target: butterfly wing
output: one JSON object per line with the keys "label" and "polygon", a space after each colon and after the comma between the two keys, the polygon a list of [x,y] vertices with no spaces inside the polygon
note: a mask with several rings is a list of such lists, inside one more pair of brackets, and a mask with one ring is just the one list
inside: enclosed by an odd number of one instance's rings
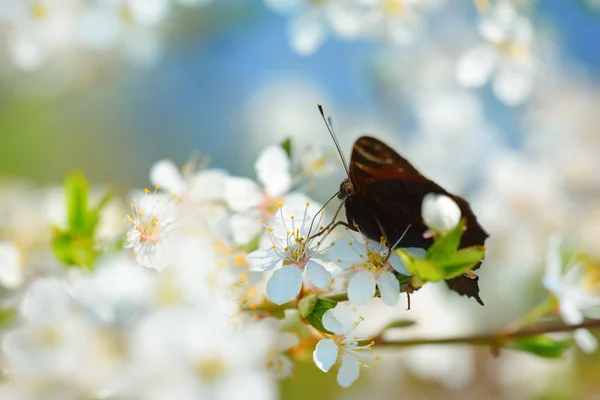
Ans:
{"label": "butterfly wing", "polygon": [[[458,205],[466,221],[467,229],[461,242],[461,247],[483,244],[488,235],[479,224],[468,203],[460,197],[451,194],[435,183],[422,175],[405,159],[384,143],[372,137],[360,137],[354,145],[350,165],[350,177],[355,193],[346,199],[346,212],[348,223],[356,225],[363,234],[373,240],[379,240],[382,234],[390,244],[396,244],[401,237],[400,247],[418,247],[426,249],[433,243],[432,239],[423,237],[428,228],[424,225],[421,215],[421,204],[424,196],[429,193],[445,194],[454,199]],[[450,289],[460,294],[475,298],[479,303],[483,304],[479,296],[478,278],[459,277],[446,281]]]}

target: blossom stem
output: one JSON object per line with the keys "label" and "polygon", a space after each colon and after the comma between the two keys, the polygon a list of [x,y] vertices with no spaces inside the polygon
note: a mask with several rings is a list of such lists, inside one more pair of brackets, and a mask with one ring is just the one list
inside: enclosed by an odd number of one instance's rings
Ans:
{"label": "blossom stem", "polygon": [[384,340],[380,334],[373,339],[377,346],[406,347],[421,345],[465,344],[500,347],[510,340],[534,336],[547,333],[568,332],[580,329],[587,329],[600,328],[600,320],[589,320],[582,323],[574,325],[568,325],[563,323],[539,326],[510,331],[506,330],[485,334],[460,337],[433,339],[417,339],[390,341]]}
{"label": "blossom stem", "polygon": [[[249,305],[242,307],[242,311],[264,311],[268,312],[277,313],[287,310],[297,308],[297,300],[292,300],[287,302],[280,305],[270,302],[266,301],[261,304],[257,304]],[[327,299],[337,302],[348,301],[348,297],[347,293],[343,293],[339,294],[325,297]]]}

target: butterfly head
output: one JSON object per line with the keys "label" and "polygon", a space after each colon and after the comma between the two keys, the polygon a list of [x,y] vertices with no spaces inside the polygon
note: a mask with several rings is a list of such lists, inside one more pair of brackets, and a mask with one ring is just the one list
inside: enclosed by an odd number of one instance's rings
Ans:
{"label": "butterfly head", "polygon": [[354,194],[355,194],[354,188],[350,178],[345,178],[340,185],[339,193],[338,194],[338,198],[343,200],[344,199]]}

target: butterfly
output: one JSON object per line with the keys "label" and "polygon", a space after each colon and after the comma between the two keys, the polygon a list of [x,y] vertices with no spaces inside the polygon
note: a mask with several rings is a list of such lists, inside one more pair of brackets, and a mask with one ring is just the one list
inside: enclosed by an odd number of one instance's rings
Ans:
{"label": "butterfly", "polygon": [[[476,245],[483,245],[488,235],[478,222],[468,202],[456,195],[451,194],[433,181],[422,175],[412,164],[383,142],[373,137],[363,136],[356,141],[353,147],[349,167],[345,165],[348,177],[340,185],[339,197],[345,205],[347,224],[350,229],[358,230],[369,239],[379,241],[382,236],[391,244],[397,244],[403,248],[412,247],[427,249],[433,243],[433,239],[425,233],[429,230],[421,218],[421,209],[424,196],[429,193],[442,194],[450,197],[457,203],[466,222],[466,228],[460,244],[460,248]],[[447,286],[454,292],[474,298],[479,304],[485,305],[479,295],[478,276],[470,272],[463,275],[446,281]],[[341,155],[342,161],[346,164],[332,129],[330,121],[325,120]],[[325,118],[320,104],[321,115]],[[472,270],[479,268],[479,263]]]}

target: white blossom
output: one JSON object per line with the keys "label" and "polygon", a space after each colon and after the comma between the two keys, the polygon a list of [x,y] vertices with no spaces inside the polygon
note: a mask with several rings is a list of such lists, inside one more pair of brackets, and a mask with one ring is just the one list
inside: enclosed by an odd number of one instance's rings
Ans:
{"label": "white blossom", "polygon": [[320,224],[323,214],[313,215],[309,212],[310,203],[306,203],[304,213],[297,218],[289,209],[281,207],[272,227],[265,226],[268,232],[271,243],[270,247],[258,249],[247,256],[251,266],[251,270],[258,271],[274,271],[267,283],[266,292],[270,300],[278,304],[282,304],[298,295],[304,282],[303,272],[306,276],[307,284],[320,288],[328,287],[332,279],[332,274],[324,267],[329,263],[324,251],[333,244],[323,247],[322,238],[313,235],[323,228]]}
{"label": "white blossom", "polygon": [[6,241],[0,241],[0,286],[3,286],[7,288],[16,288],[22,285],[24,279],[23,262],[22,256],[20,251],[13,243]]}
{"label": "white blossom", "polygon": [[362,305],[375,296],[377,289],[382,300],[386,305],[395,306],[399,302],[400,286],[399,281],[396,277],[395,272],[407,277],[412,275],[406,268],[398,255],[395,251],[390,252],[389,248],[386,244],[366,239],[361,242],[354,240],[344,243],[339,240],[337,245],[328,251],[328,256],[341,267],[350,268],[350,276],[347,290],[349,299],[353,304]]}
{"label": "white blossom", "polygon": [[133,199],[131,206],[131,215],[128,215],[126,220],[130,227],[127,236],[126,248],[132,248],[136,256],[136,260],[142,265],[159,270],[163,270],[166,266],[164,255],[165,250],[164,245],[166,237],[172,229],[172,224],[174,220],[173,212],[181,200],[175,196],[166,198],[157,192],[151,193],[147,188],[142,199]]}
{"label": "white blossom", "polygon": [[332,334],[320,340],[317,344],[313,353],[313,360],[316,366],[324,372],[328,372],[339,360],[341,363],[337,376],[338,383],[343,387],[349,387],[359,376],[361,366],[370,366],[364,362],[374,361],[379,358],[367,353],[374,344],[370,336],[356,336],[355,331],[356,327],[363,321],[362,317],[357,318],[344,306],[339,303],[336,307],[325,312],[322,319],[323,325]]}
{"label": "white blossom", "polygon": [[422,204],[422,216],[425,223],[429,229],[435,232],[446,232],[455,228],[460,221],[461,215],[461,211],[455,201],[448,196],[431,193],[424,196]]}
{"label": "white blossom", "polygon": [[537,67],[532,51],[533,29],[529,20],[525,17],[519,14],[509,0],[503,0],[495,3],[493,8],[479,20],[479,32],[485,42],[472,47],[460,56],[456,65],[456,77],[459,83],[466,87],[477,88],[482,86],[491,80],[493,93],[503,102],[511,107],[521,104],[529,98],[533,91],[535,74]]}
{"label": "white blossom", "polygon": [[[560,248],[561,238],[556,235],[549,239],[547,251],[546,268],[542,283],[556,298],[558,302],[560,315],[566,323],[574,325],[584,322],[585,317],[600,318],[600,286],[599,282],[600,268],[595,264],[587,266],[581,262],[567,265],[564,271]],[[574,334],[574,338],[581,349],[588,353],[595,352],[598,346],[597,340],[587,329],[577,329]]]}

